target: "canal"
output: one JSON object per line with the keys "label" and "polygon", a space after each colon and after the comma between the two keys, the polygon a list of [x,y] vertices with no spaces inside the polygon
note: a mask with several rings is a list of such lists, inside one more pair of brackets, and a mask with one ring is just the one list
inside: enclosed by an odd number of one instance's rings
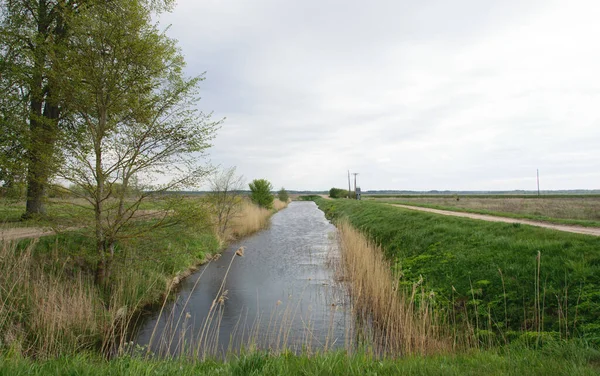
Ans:
{"label": "canal", "polygon": [[[135,342],[161,356],[182,354],[203,357],[238,353],[244,349],[258,349],[268,351],[320,351],[346,346],[351,336],[351,318],[346,289],[336,278],[335,266],[339,253],[335,228],[313,202],[292,202],[289,206],[272,217],[270,227],[252,236],[233,244],[217,259],[203,266],[194,274],[183,281],[175,299],[162,309],[146,318],[137,333]],[[241,248],[243,247],[243,257],[235,254]]]}

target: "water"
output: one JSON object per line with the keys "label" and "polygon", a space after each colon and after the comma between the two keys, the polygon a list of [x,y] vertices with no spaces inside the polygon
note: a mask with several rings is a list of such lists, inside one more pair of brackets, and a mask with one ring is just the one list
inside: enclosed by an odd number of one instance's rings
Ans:
{"label": "water", "polygon": [[[270,228],[230,246],[219,259],[206,265],[182,283],[181,290],[174,302],[168,305],[162,313],[157,312],[147,319],[138,332],[136,343],[148,346],[157,354],[178,354],[183,351],[196,356],[234,353],[243,348],[254,347],[261,349],[301,351],[335,348],[345,345],[350,319],[346,293],[340,283],[336,284],[332,261],[338,254],[334,227],[313,202],[292,202],[288,208],[273,215]],[[235,256],[236,249],[245,246],[244,258]],[[213,301],[215,306],[210,314]]]}

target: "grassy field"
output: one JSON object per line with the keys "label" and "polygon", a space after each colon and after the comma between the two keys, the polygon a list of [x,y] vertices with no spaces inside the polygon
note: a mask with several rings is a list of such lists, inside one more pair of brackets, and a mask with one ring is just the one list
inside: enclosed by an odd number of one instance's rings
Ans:
{"label": "grassy field", "polygon": [[517,196],[504,195],[500,196],[479,196],[475,195],[467,196],[438,195],[410,196],[406,195],[400,196],[374,195],[365,197],[365,199],[381,202],[427,207],[432,208],[518,218],[523,218],[556,223],[600,227],[600,197],[593,195],[583,195],[575,196],[559,195],[547,197]]}
{"label": "grassy field", "polygon": [[380,245],[400,281],[408,288],[421,283],[427,288],[439,308],[445,310],[448,324],[460,326],[460,330],[469,330],[484,343],[504,343],[516,340],[535,341],[579,337],[600,345],[600,238],[566,233],[522,225],[502,224],[436,215],[397,208],[376,202],[343,200],[326,200],[317,198],[316,202],[329,218],[345,218],[356,228]]}

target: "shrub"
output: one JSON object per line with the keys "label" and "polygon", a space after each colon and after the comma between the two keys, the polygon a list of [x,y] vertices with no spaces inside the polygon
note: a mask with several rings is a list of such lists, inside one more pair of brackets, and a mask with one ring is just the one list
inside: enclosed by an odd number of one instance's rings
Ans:
{"label": "shrub", "polygon": [[343,189],[337,188],[331,188],[329,192],[329,196],[332,198],[344,198],[348,196],[348,191]]}
{"label": "shrub", "polygon": [[283,202],[287,202],[289,199],[289,195],[287,191],[282,187],[280,191],[278,193],[278,199]]}
{"label": "shrub", "polygon": [[254,179],[249,185],[251,192],[250,197],[251,201],[259,206],[264,208],[271,209],[273,205],[274,196],[271,192],[272,188],[272,184],[265,179]]}

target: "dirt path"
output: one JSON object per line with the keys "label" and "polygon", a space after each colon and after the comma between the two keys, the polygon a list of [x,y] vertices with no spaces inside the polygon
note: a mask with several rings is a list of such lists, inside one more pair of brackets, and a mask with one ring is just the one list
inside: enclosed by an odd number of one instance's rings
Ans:
{"label": "dirt path", "polygon": [[6,228],[0,229],[0,241],[11,241],[30,238],[38,238],[40,237],[54,234],[55,232],[49,229],[31,227],[29,228]]}
{"label": "dirt path", "polygon": [[[11,241],[32,238],[38,238],[44,236],[54,235],[57,231],[50,229],[52,228],[30,227],[23,227],[19,228],[0,228],[0,241]],[[135,219],[154,219],[165,213],[158,210],[137,210],[134,216]],[[58,229],[59,232],[76,230],[81,227],[74,226],[69,227],[62,227]]]}
{"label": "dirt path", "polygon": [[524,219],[519,219],[487,215],[462,212],[458,212],[420,207],[397,204],[389,204],[392,206],[408,209],[432,213],[443,215],[461,217],[481,220],[494,222],[513,223],[517,223],[563,231],[568,232],[596,236],[600,236],[600,228],[577,226],[555,224],[530,220]]}

